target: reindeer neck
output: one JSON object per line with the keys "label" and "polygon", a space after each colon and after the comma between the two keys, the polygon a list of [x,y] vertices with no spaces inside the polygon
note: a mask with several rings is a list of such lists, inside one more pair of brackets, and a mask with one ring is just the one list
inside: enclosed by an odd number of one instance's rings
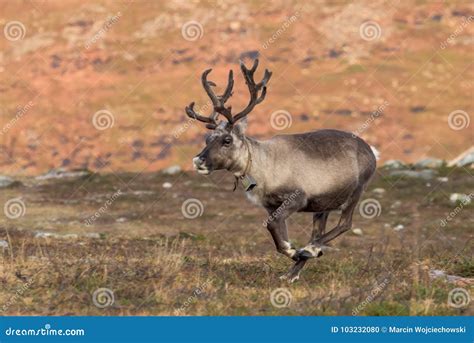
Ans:
{"label": "reindeer neck", "polygon": [[245,152],[242,156],[241,160],[239,164],[239,170],[233,173],[236,177],[249,176],[256,180],[258,185],[263,185],[264,179],[262,171],[262,165],[265,159],[264,156],[263,146],[262,146],[261,142],[249,137],[244,137],[243,141]]}

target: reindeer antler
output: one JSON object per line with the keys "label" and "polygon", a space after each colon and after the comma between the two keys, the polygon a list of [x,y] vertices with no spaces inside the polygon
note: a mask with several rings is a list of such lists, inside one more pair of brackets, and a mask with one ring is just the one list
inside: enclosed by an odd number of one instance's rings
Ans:
{"label": "reindeer antler", "polygon": [[213,107],[213,111],[209,117],[204,116],[199,114],[194,111],[194,101],[184,109],[189,117],[206,123],[206,127],[210,129],[215,129],[218,124],[216,120],[219,114],[222,114],[228,121],[231,126],[251,112],[255,106],[264,100],[266,93],[266,86],[272,74],[271,72],[266,69],[262,80],[260,83],[256,84],[254,80],[254,74],[258,65],[258,59],[256,59],[251,69],[247,69],[241,60],[240,64],[241,69],[250,93],[250,100],[246,108],[234,116],[231,113],[231,106],[225,108],[225,103],[233,93],[232,92],[234,83],[232,70],[229,71],[228,82],[227,86],[223,94],[219,96],[215,94],[211,87],[216,87],[215,83],[207,80],[207,76],[213,69],[204,70],[201,79],[203,87],[211,100]]}
{"label": "reindeer antler", "polygon": [[233,71],[231,70],[229,71],[228,82],[227,86],[223,94],[219,96],[215,94],[211,87],[215,87],[217,85],[213,82],[207,80],[207,76],[213,69],[208,69],[203,72],[201,79],[203,87],[211,100],[213,107],[213,111],[209,117],[201,115],[194,110],[194,102],[185,108],[186,113],[190,118],[198,120],[206,123],[206,127],[210,129],[215,129],[218,124],[216,120],[219,113],[224,115],[228,120],[232,120],[231,110],[229,106],[229,108],[225,108],[225,103],[229,98],[232,94],[233,84],[234,84],[233,77]]}
{"label": "reindeer antler", "polygon": [[[251,112],[255,106],[263,101],[266,95],[266,86],[272,74],[268,69],[265,69],[264,76],[261,82],[260,81],[257,85],[254,80],[254,74],[258,66],[259,60],[255,59],[254,63],[251,69],[247,69],[242,60],[240,63],[241,70],[244,77],[250,93],[250,99],[248,104],[246,108],[237,114],[233,117],[234,123],[241,119],[247,116],[247,114]],[[259,96],[260,90],[261,92]]]}

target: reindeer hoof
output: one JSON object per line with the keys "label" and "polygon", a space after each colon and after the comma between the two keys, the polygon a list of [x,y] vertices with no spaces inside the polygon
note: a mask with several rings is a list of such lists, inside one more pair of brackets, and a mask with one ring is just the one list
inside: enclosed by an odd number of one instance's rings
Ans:
{"label": "reindeer hoof", "polygon": [[294,283],[299,280],[299,274],[297,274],[297,275],[289,277],[288,280],[289,283]]}

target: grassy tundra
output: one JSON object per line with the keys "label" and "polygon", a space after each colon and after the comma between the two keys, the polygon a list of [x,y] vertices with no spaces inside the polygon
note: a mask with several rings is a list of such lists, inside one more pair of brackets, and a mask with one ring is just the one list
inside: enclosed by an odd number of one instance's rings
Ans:
{"label": "grassy tundra", "polygon": [[[2,204],[13,198],[20,198],[26,209],[19,218],[0,217],[0,238],[8,242],[8,247],[0,250],[0,309],[7,315],[358,315],[446,315],[473,314],[472,305],[458,309],[448,305],[448,293],[457,286],[472,291],[474,273],[472,204],[463,206],[450,203],[449,193],[474,189],[474,181],[468,170],[442,168],[438,174],[449,178],[448,182],[389,177],[388,172],[380,169],[363,199],[376,199],[382,207],[379,216],[364,219],[356,209],[353,227],[362,229],[362,236],[349,231],[331,243],[340,250],[326,253],[323,257],[309,262],[305,273],[298,283],[290,285],[278,279],[278,275],[288,269],[290,261],[274,251],[271,239],[263,223],[265,211],[248,203],[241,191],[231,192],[232,177],[220,173],[207,177],[184,173],[173,176],[158,174],[93,174],[79,179],[42,181],[24,178],[22,186],[1,191]],[[304,243],[312,229],[310,214],[298,214],[290,219],[290,237],[296,244]],[[114,301],[103,308],[94,305],[93,294],[100,287],[113,291]],[[182,207],[184,202],[192,197],[204,204],[202,209],[184,217]],[[464,278],[453,282],[430,278],[430,271],[435,269]],[[457,213],[445,226],[439,223],[457,208]],[[272,304],[271,294],[280,291],[283,297]],[[330,217],[329,227],[334,226],[337,215]],[[172,188],[163,188],[165,182],[172,183]],[[398,225],[404,225],[403,230],[393,230]]]}

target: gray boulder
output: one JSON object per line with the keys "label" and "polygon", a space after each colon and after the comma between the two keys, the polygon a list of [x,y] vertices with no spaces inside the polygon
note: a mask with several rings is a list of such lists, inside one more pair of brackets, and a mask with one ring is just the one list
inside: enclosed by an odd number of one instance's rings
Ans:
{"label": "gray boulder", "polygon": [[6,188],[13,187],[21,185],[22,184],[18,181],[16,181],[9,177],[0,175],[0,189],[2,188]]}
{"label": "gray boulder", "polygon": [[166,175],[174,175],[179,174],[182,170],[180,166],[178,165],[174,165],[162,170],[162,173]]}
{"label": "gray boulder", "polygon": [[443,165],[444,161],[440,159],[432,158],[425,158],[415,163],[415,167],[420,169],[424,169],[428,168],[433,169],[437,169],[441,167]]}
{"label": "gray boulder", "polygon": [[88,176],[92,174],[92,172],[86,169],[77,169],[69,171],[63,168],[59,168],[57,169],[53,169],[48,172],[45,174],[36,177],[35,179],[40,180],[60,179],[69,178],[79,178]]}
{"label": "gray boulder", "polygon": [[397,169],[402,169],[406,168],[406,165],[402,162],[398,160],[389,160],[385,162],[383,166],[384,167],[388,169],[396,170]]}
{"label": "gray boulder", "polygon": [[433,179],[436,175],[435,171],[430,169],[426,169],[418,171],[410,170],[397,170],[390,172],[389,176],[397,176],[404,177],[421,179],[428,180]]}

